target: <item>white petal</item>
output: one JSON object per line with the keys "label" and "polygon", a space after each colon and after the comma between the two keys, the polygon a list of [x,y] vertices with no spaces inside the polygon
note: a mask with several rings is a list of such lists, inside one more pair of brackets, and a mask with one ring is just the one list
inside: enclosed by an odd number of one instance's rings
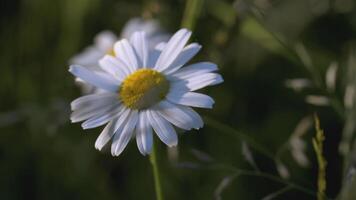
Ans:
{"label": "white petal", "polygon": [[143,20],[140,18],[138,18],[134,17],[136,18],[131,18],[125,25],[122,29],[121,34],[121,38],[124,38],[129,39],[133,33],[140,30],[142,26]]}
{"label": "white petal", "polygon": [[162,101],[156,106],[157,108],[157,112],[164,118],[176,126],[185,130],[189,130],[193,128],[198,129],[202,127],[203,126],[203,122],[199,115],[197,116],[193,114],[191,114],[191,110],[190,110],[185,106],[184,106],[173,104],[167,101]]}
{"label": "white petal", "polygon": [[80,97],[76,99],[71,102],[71,107],[72,111],[85,107],[96,102],[100,100],[110,99],[114,99],[116,96],[116,94],[107,92],[103,93],[97,94],[92,94]]}
{"label": "white petal", "polygon": [[149,49],[151,49],[155,48],[158,44],[162,42],[166,42],[170,39],[171,35],[164,32],[159,32],[151,34],[148,34],[146,31],[148,40],[148,45]]}
{"label": "white petal", "polygon": [[112,32],[107,30],[100,32],[94,39],[96,47],[101,50],[101,51],[106,52],[113,48],[114,43],[118,40],[117,36]]}
{"label": "white petal", "polygon": [[115,92],[119,89],[118,88],[119,84],[114,82],[111,80],[99,74],[93,72],[89,70],[84,67],[77,65],[71,65],[69,71],[70,72],[84,81],[91,84],[92,85],[108,91]]}
{"label": "white petal", "polygon": [[93,117],[90,118],[83,123],[82,124],[82,128],[85,129],[95,128],[105,124],[115,118],[122,114],[123,110],[124,112],[124,107],[121,105],[113,105],[109,111],[97,116]]}
{"label": "white petal", "polygon": [[191,108],[187,106],[180,106],[181,109],[187,114],[191,117],[194,122],[194,128],[197,129],[202,128],[204,124],[204,123],[200,115],[195,111]]}
{"label": "white petal", "polygon": [[184,94],[185,93],[189,92],[190,90],[187,86],[188,81],[174,81],[176,82],[171,82],[171,83],[168,95],[171,95],[178,96],[178,97]]}
{"label": "white petal", "polygon": [[144,31],[147,33],[149,32],[146,28],[145,24],[148,22],[149,23],[154,20],[145,20],[141,18],[135,17],[137,18],[132,18],[126,23],[121,32],[121,37],[129,39],[134,33],[134,32],[139,31]]}
{"label": "white petal", "polygon": [[154,48],[154,46],[158,43],[164,41],[168,41],[169,37],[169,35],[164,33],[162,30],[158,21],[150,19],[134,18],[135,19],[130,19],[123,29],[121,34],[122,38],[130,38],[133,33],[137,31],[144,31],[146,34],[149,49]]}
{"label": "white petal", "polygon": [[161,51],[155,49],[151,49],[149,52],[149,57],[148,61],[147,68],[154,68],[155,64],[157,61],[157,60],[161,53]]}
{"label": "white petal", "polygon": [[105,127],[97,139],[95,143],[95,148],[99,150],[101,150],[111,138],[114,134],[114,126],[116,122],[117,119],[110,121]]}
{"label": "white petal", "polygon": [[[106,73],[108,72],[101,70],[97,70],[99,71],[93,71],[93,72],[101,77],[102,77],[107,80],[116,84],[117,85],[121,85],[121,81],[120,81],[113,76],[109,73]],[[101,88],[96,88],[99,89]]]}
{"label": "white petal", "polygon": [[181,29],[175,33],[164,48],[155,65],[155,69],[160,72],[164,70],[169,67],[181,52],[184,47],[190,38],[191,32],[186,29]]}
{"label": "white petal", "polygon": [[114,57],[109,55],[105,55],[102,59],[99,60],[100,67],[121,82],[130,74],[130,72],[126,65],[120,60]]}
{"label": "white petal", "polygon": [[109,122],[109,123],[103,130],[99,136],[96,141],[95,146],[96,149],[101,150],[104,146],[112,137],[117,131],[121,131],[125,125],[125,123],[127,120],[130,113],[130,111],[129,109],[125,109],[121,116],[118,117]]}
{"label": "white petal", "polygon": [[131,37],[130,41],[135,51],[139,62],[138,67],[140,68],[144,67],[143,68],[147,67],[148,61],[148,50],[146,38],[145,32],[135,32]]}
{"label": "white petal", "polygon": [[114,48],[115,53],[116,57],[122,60],[129,68],[131,73],[135,72],[138,69],[138,65],[137,58],[135,54],[134,50],[130,43],[129,43],[127,39],[123,39],[115,43]]}
{"label": "white petal", "polygon": [[212,108],[214,101],[210,96],[204,94],[192,92],[188,92],[183,94],[175,94],[173,90],[170,94],[168,94],[166,98],[170,101],[175,103],[178,104],[188,106],[204,108]]}
{"label": "white petal", "polygon": [[139,114],[139,119],[136,128],[136,140],[138,148],[142,155],[146,155],[150,153],[152,149],[153,141],[152,128],[150,125],[149,121],[146,117],[146,111],[141,111]]}
{"label": "white petal", "polygon": [[159,43],[155,46],[155,48],[156,50],[163,51],[163,50],[165,47],[167,43],[168,42],[161,42]]}
{"label": "white petal", "polygon": [[160,140],[170,147],[175,146],[177,145],[178,141],[177,135],[172,125],[157,113],[156,112],[151,110],[147,110],[146,115],[147,113],[147,119],[149,119],[151,125],[154,130],[159,138],[160,138]]}
{"label": "white petal", "polygon": [[80,65],[91,68],[98,68],[98,60],[106,53],[100,50],[95,47],[89,47],[85,49],[84,50],[84,51],[70,59],[69,63],[70,62],[72,64]]}
{"label": "white petal", "polygon": [[124,127],[123,127],[122,131],[120,130],[116,131],[114,136],[113,141],[111,148],[111,152],[113,156],[119,156],[127,145],[131,138],[133,134],[134,129],[136,126],[138,118],[138,111],[136,110],[132,110],[134,111],[131,111],[130,115],[127,120]]}
{"label": "white petal", "polygon": [[221,75],[214,73],[204,73],[206,74],[202,74],[183,80],[179,81],[173,84],[185,84],[186,87],[189,88],[190,91],[194,91],[210,85],[215,85],[220,83],[223,82],[223,77],[222,79]]}
{"label": "white petal", "polygon": [[162,52],[163,49],[166,44],[166,42],[161,42],[152,49],[149,49],[149,54],[147,68],[154,68],[155,65],[159,57]]}
{"label": "white petal", "polygon": [[192,43],[185,47],[182,51],[174,61],[168,68],[164,70],[165,74],[170,74],[181,68],[184,65],[190,60],[198,53],[202,46],[196,43]]}
{"label": "white petal", "polygon": [[[81,93],[84,95],[88,94],[92,94],[96,92],[95,91],[97,88],[89,84],[88,84],[79,78],[75,78],[75,84],[79,86],[81,90]],[[107,91],[103,90],[101,90],[105,92]]]}
{"label": "white petal", "polygon": [[107,104],[99,107],[99,104],[95,104],[86,109],[82,109],[72,112],[72,113],[70,117],[72,123],[74,123],[86,120],[90,118],[92,118],[100,116],[108,112],[112,109],[112,104]]}
{"label": "white petal", "polygon": [[101,99],[96,102],[88,102],[87,104],[83,104],[77,109],[73,111],[70,118],[72,122],[73,123],[85,120],[90,118],[93,117],[99,116],[107,112],[112,109],[112,106],[118,105],[119,101],[115,98],[104,98],[106,99]]}
{"label": "white petal", "polygon": [[203,74],[211,72],[218,70],[217,65],[213,63],[209,62],[200,62],[190,65],[186,66],[173,73],[172,76],[173,78],[182,79],[187,79]]}

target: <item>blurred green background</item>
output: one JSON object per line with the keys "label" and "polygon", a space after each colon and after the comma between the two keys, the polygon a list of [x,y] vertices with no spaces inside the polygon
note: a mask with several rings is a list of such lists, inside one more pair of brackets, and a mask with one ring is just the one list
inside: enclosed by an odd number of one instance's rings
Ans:
{"label": "blurred green background", "polygon": [[[339,192],[343,175],[343,164],[338,148],[345,120],[330,106],[320,107],[308,104],[304,100],[306,94],[325,94],[322,86],[297,93],[285,86],[286,79],[324,77],[330,62],[339,62],[338,82],[344,80],[347,62],[356,37],[356,3],[352,0],[265,0],[237,1],[204,0],[199,9],[191,11],[197,14],[192,40],[203,45],[202,52],[194,59],[211,61],[217,63],[225,80],[223,84],[204,90],[217,101],[213,110],[198,110],[209,121],[202,130],[180,134],[178,149],[169,149],[161,143],[159,157],[163,179],[163,189],[167,199],[237,199],[250,200],[261,199],[285,187],[285,184],[258,176],[238,176],[226,168],[230,167],[255,171],[243,154],[240,131],[265,148],[265,153],[249,145],[258,169],[277,178],[276,160],[282,162],[288,169],[290,176],[287,182],[292,182],[315,191],[318,167],[310,139],[316,134],[311,126],[302,138],[306,145],[306,154],[310,162],[309,167],[300,167],[292,157],[287,144],[299,121],[306,116],[318,113],[326,137],[324,152],[328,163],[326,176],[328,197],[335,198]],[[1,0],[0,5],[0,149],[0,199],[155,199],[153,178],[148,157],[141,156],[133,140],[119,157],[112,157],[107,149],[102,152],[95,150],[94,144],[101,128],[83,131],[79,125],[69,123],[69,102],[81,95],[79,89],[74,83],[74,79],[68,72],[68,60],[91,43],[97,33],[103,30],[112,30],[119,34],[126,22],[133,17],[157,18],[165,30],[172,33],[179,29],[184,17],[186,1],[88,0]],[[303,44],[309,57],[313,60],[313,74],[304,67],[303,59],[298,60],[298,51],[294,54],[296,44]],[[294,189],[290,189],[274,199],[317,199],[315,197]],[[337,82],[337,88],[333,97],[342,102],[343,90],[341,83]],[[278,152],[278,158],[272,159],[266,156],[267,151],[274,155]],[[240,132],[234,132],[224,126],[236,129]]]}

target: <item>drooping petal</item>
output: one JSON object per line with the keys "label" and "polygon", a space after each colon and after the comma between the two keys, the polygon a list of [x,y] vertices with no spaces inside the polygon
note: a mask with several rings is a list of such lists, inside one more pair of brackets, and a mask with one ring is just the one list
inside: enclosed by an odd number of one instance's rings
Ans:
{"label": "drooping petal", "polygon": [[154,69],[155,69],[160,72],[164,71],[164,70],[170,66],[181,52],[188,41],[190,37],[191,33],[189,30],[185,29],[180,29],[182,30],[177,31],[168,42],[164,48],[155,65]]}
{"label": "drooping petal", "polygon": [[176,71],[178,70],[190,60],[198,53],[202,46],[196,43],[192,43],[185,47],[182,51],[170,66],[166,69],[164,71],[165,74],[171,74]]}
{"label": "drooping petal", "polygon": [[122,115],[114,119],[108,123],[101,133],[97,139],[95,143],[95,148],[99,150],[101,150],[110,139],[114,136],[116,132],[121,132],[121,131],[125,125],[125,123],[130,113],[130,111],[129,109],[125,109],[122,114]]}
{"label": "drooping petal", "polygon": [[109,111],[100,115],[93,117],[90,118],[83,123],[82,124],[82,128],[85,129],[95,128],[105,124],[112,120],[112,119],[117,117],[123,113],[124,109],[123,105],[116,105],[114,104]]}
{"label": "drooping petal", "polygon": [[111,152],[113,156],[118,156],[122,153],[124,149],[127,145],[131,138],[133,134],[134,128],[136,127],[138,118],[138,111],[133,109],[128,117],[124,127],[123,127],[122,131],[120,130],[116,131],[114,136],[113,141],[111,148]]}
{"label": "drooping petal", "polygon": [[146,37],[145,32],[135,32],[131,37],[130,41],[134,49],[138,59],[138,68],[146,68],[148,63],[148,49]]}
{"label": "drooping petal", "polygon": [[142,111],[139,113],[139,117],[138,122],[136,128],[136,139],[137,145],[139,150],[142,155],[146,155],[150,153],[152,149],[153,141],[152,128],[146,116],[146,111]]}
{"label": "drooping petal", "polygon": [[134,50],[130,43],[129,43],[127,39],[123,39],[115,43],[114,48],[115,54],[117,58],[122,60],[126,65],[129,69],[131,73],[135,72],[138,68],[138,63],[137,58],[135,54]]}
{"label": "drooping petal", "polygon": [[126,65],[120,60],[114,57],[109,55],[105,55],[102,59],[99,60],[100,67],[121,82],[130,74],[130,72]]}
{"label": "drooping petal", "polygon": [[157,112],[164,118],[176,126],[185,130],[189,130],[193,128],[198,129],[202,127],[202,120],[200,117],[196,117],[196,115],[192,115],[190,110],[185,106],[183,106],[171,103],[167,101],[161,101],[156,107]]}
{"label": "drooping petal", "polygon": [[77,65],[71,65],[69,71],[69,72],[86,82],[92,85],[105,90],[112,92],[116,92],[118,89],[119,83],[117,83],[99,74],[93,72],[89,70],[84,67]]}
{"label": "drooping petal", "polygon": [[210,96],[204,94],[193,92],[189,92],[182,94],[178,94],[173,91],[168,94],[166,98],[170,101],[175,103],[178,104],[188,106],[204,108],[212,108],[214,101]]}
{"label": "drooping petal", "polygon": [[199,75],[204,74],[218,70],[217,65],[213,63],[209,62],[200,62],[190,65],[186,66],[171,74],[172,77],[178,79],[182,80],[191,78]]}
{"label": "drooping petal", "polygon": [[151,125],[154,130],[161,141],[170,147],[175,146],[178,144],[178,140],[176,132],[171,124],[157,113],[155,111],[151,110],[147,110],[146,115],[147,113],[147,119],[149,119]]}

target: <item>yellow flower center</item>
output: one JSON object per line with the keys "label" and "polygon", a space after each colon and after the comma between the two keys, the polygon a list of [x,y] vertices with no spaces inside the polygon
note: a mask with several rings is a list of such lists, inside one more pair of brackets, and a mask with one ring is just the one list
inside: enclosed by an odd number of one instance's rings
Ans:
{"label": "yellow flower center", "polygon": [[169,90],[169,83],[165,77],[160,73],[154,70],[150,69],[139,69],[134,73],[130,75],[124,80],[119,92],[119,97],[122,101],[125,106],[134,109],[144,109],[149,107],[155,104],[164,99],[167,94]]}
{"label": "yellow flower center", "polygon": [[108,55],[115,57],[116,54],[115,53],[113,48],[111,48],[105,53]]}

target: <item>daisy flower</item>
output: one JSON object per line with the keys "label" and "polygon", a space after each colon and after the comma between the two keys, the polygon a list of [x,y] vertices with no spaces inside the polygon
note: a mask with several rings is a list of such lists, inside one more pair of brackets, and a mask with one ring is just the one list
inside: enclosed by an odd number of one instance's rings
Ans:
{"label": "daisy flower", "polygon": [[[102,70],[99,66],[98,61],[104,56],[108,54],[114,54],[113,47],[114,43],[120,39],[118,38],[129,38],[134,32],[139,31],[144,31],[148,39],[148,45],[151,49],[160,42],[169,40],[169,35],[163,32],[159,24],[156,20],[146,20],[139,18],[133,18],[127,22],[127,23],[124,27],[120,36],[115,35],[112,31],[105,30],[97,34],[94,39],[94,44],[84,49],[84,51],[70,59],[70,64],[76,64],[81,65],[102,74]],[[96,92],[94,87],[84,83],[81,79],[77,79],[78,84],[80,85],[83,93],[86,94]]]}
{"label": "daisy flower", "polygon": [[114,55],[105,55],[99,62],[100,66],[104,73],[97,73],[88,68],[77,65],[72,65],[69,70],[72,74],[95,87],[102,89],[104,92],[92,94],[78,98],[71,103],[72,114],[71,121],[76,122],[85,121],[81,124],[83,129],[88,129],[106,125],[95,142],[95,147],[100,151],[112,138],[111,152],[114,157],[121,154],[131,138],[135,137],[139,151],[144,155],[149,154],[152,148],[154,132],[160,140],[170,147],[177,145],[178,139],[174,126],[184,130],[199,129],[204,125],[201,117],[190,107],[212,108],[214,101],[211,97],[194,91],[210,85],[214,85],[223,82],[222,77],[215,72],[218,66],[209,62],[200,62],[185,66],[190,59],[197,54],[202,47],[196,43],[186,45],[192,33],[186,29],[181,29],[173,35],[166,44],[161,44],[159,50],[149,49],[145,32],[135,32],[129,40],[123,39],[114,44]]}

